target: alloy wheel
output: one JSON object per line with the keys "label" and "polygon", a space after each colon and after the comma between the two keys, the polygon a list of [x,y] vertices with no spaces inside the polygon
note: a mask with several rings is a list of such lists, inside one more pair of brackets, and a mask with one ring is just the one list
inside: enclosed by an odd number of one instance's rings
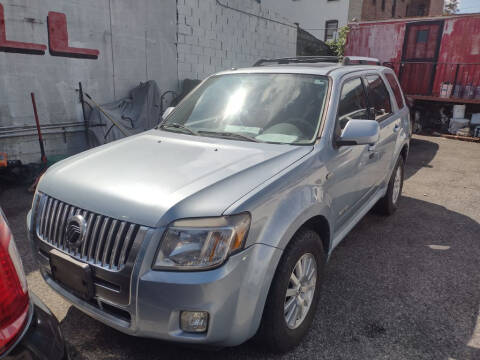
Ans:
{"label": "alloy wheel", "polygon": [[315,258],[310,252],[302,256],[297,262],[291,274],[285,296],[284,311],[284,315],[287,326],[291,329],[296,329],[302,324],[311,306],[313,301],[317,278],[317,264]]}
{"label": "alloy wheel", "polygon": [[398,166],[396,172],[394,180],[392,195],[392,200],[393,204],[396,204],[398,200],[400,194],[402,179],[402,170],[401,166]]}

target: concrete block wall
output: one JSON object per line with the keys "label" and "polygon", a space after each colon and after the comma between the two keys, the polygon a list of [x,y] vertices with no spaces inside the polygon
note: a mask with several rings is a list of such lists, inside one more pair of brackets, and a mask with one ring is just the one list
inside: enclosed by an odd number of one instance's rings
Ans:
{"label": "concrete block wall", "polygon": [[[177,0],[178,16],[178,77],[180,81],[184,79],[203,79],[213,73],[235,67],[251,66],[259,58],[295,56],[296,48],[297,31],[296,26],[272,11],[263,7],[255,0],[220,0],[220,3],[241,11],[241,12],[221,6],[216,0]],[[251,15],[245,13],[252,13],[268,19],[268,20]]]}
{"label": "concrete block wall", "polygon": [[[202,79],[212,73],[233,67],[252,65],[258,58],[292,56],[296,53],[297,27],[270,10],[261,7],[256,0],[220,0],[222,4],[263,17],[253,16],[220,6],[212,0],[1,0],[5,14],[5,26],[7,40],[47,45],[47,49],[44,55],[4,52],[0,50],[0,152],[7,152],[10,159],[19,159],[26,163],[39,161],[40,155],[36,132],[34,127],[22,132],[15,129],[35,125],[30,97],[31,92],[35,92],[41,125],[59,125],[57,129],[44,129],[44,143],[48,156],[74,154],[86,148],[82,114],[77,89],[80,80],[84,89],[99,103],[107,103],[126,96],[129,90],[142,81],[156,80],[161,90],[178,90],[179,81],[186,78]],[[49,11],[65,13],[70,47],[95,49],[99,51],[98,59],[77,58],[53,56],[48,50],[48,35],[47,16]],[[62,126],[73,122],[75,126]]]}
{"label": "concrete block wall", "polygon": [[[84,89],[99,103],[106,103],[125,96],[129,90],[140,82],[152,79],[156,80],[161,90],[176,89],[178,85],[176,52],[177,30],[177,11],[176,0],[26,0],[0,0],[4,8],[7,40],[48,44],[47,15],[50,10],[66,14],[70,47],[99,49],[98,59],[84,59],[52,56],[47,49],[44,55],[0,52],[0,152],[7,152],[10,159],[19,159],[25,162],[40,160],[38,140],[35,131],[20,132],[6,136],[2,135],[2,128],[18,127],[35,124],[30,96],[31,91],[35,93],[41,125],[75,122],[81,125],[83,121],[77,90],[80,80]],[[85,149],[85,137],[80,126],[54,130],[45,130],[45,144],[47,155],[72,154]]]}

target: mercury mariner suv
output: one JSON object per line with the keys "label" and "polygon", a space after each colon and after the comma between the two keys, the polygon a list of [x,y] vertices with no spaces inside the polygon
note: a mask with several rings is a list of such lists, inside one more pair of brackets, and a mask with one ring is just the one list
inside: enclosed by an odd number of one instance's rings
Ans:
{"label": "mercury mariner suv", "polygon": [[367,58],[346,58],[342,63],[325,57],[264,60],[252,67],[221,72],[206,79],[174,108],[168,108],[158,127],[73,156],[51,167],[41,179],[27,220],[29,231],[44,279],[56,291],[88,315],[124,333],[176,342],[217,346],[235,346],[256,335],[264,346],[278,352],[285,351],[297,345],[308,330],[316,310],[325,265],[332,251],[363,216],[372,208],[390,215],[397,209],[402,189],[405,162],[408,154],[410,126],[408,108],[394,72]]}

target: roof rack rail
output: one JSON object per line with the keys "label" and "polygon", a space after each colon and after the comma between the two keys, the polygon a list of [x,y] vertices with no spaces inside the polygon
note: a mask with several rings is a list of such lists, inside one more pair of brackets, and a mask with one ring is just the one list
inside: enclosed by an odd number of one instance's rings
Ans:
{"label": "roof rack rail", "polygon": [[300,56],[296,57],[277,58],[265,59],[260,59],[252,66],[256,67],[268,64],[276,63],[277,64],[303,63],[312,63],[331,62],[338,63],[340,59],[336,56]]}
{"label": "roof rack rail", "polygon": [[343,60],[343,65],[381,65],[380,59],[368,57],[352,56],[345,56]]}

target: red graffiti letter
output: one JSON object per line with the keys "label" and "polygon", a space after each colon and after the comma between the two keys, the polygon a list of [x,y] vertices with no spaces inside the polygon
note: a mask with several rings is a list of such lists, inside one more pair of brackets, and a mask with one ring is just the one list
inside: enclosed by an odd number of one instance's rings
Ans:
{"label": "red graffiti letter", "polygon": [[6,39],[6,30],[4,13],[4,9],[2,4],[0,4],[0,51],[7,52],[20,53],[37,54],[41,55],[45,54],[46,46],[41,44],[29,43],[24,42],[10,41]]}
{"label": "red graffiti letter", "polygon": [[99,50],[93,49],[79,48],[69,47],[68,42],[68,36],[66,15],[63,13],[53,12],[49,12],[47,20],[48,24],[49,46],[50,55],[56,56],[97,59],[99,54]]}

